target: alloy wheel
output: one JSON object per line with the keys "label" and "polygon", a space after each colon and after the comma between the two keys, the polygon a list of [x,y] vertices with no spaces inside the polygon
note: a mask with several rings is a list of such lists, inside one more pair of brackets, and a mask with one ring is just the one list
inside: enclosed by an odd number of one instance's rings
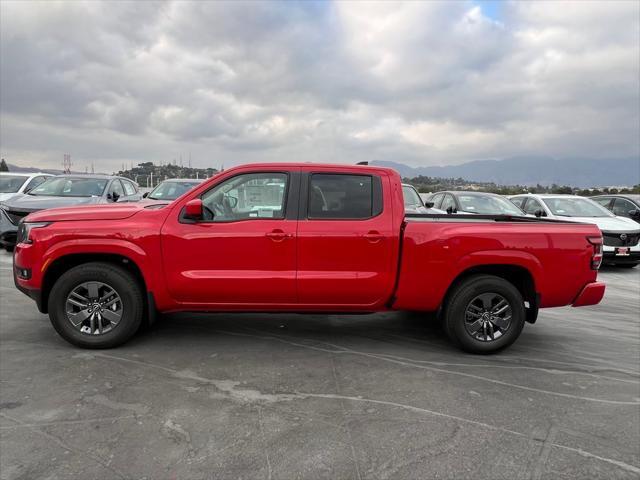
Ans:
{"label": "alloy wheel", "polygon": [[74,328],[84,334],[91,335],[101,335],[112,331],[119,323],[122,317],[123,309],[122,300],[114,288],[105,283],[92,281],[82,283],[74,288],[66,298],[65,309],[67,318]]}
{"label": "alloy wheel", "polygon": [[495,293],[484,293],[475,297],[469,302],[465,311],[465,329],[470,336],[479,341],[488,342],[494,341],[504,335],[511,325],[512,315],[512,309],[510,303],[502,295]]}

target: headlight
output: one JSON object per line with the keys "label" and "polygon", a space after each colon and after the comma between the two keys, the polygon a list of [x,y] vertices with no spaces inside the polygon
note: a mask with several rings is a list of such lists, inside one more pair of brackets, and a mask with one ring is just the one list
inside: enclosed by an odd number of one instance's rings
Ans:
{"label": "headlight", "polygon": [[51,222],[20,222],[18,229],[17,236],[17,243],[31,244],[32,240],[30,237],[32,229],[41,228],[48,226]]}

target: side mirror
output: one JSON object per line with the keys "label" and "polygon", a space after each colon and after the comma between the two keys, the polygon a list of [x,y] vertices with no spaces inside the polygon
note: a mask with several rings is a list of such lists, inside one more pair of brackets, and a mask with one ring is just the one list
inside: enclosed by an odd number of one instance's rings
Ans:
{"label": "side mirror", "polygon": [[547,215],[545,211],[540,209],[534,212],[534,215],[539,218],[542,217],[546,217]]}
{"label": "side mirror", "polygon": [[433,208],[434,204],[434,202],[426,201],[428,202],[424,202],[424,206],[427,208]]}
{"label": "side mirror", "polygon": [[629,216],[632,218],[640,217],[640,210],[635,209],[628,211]]}
{"label": "side mirror", "polygon": [[109,193],[107,194],[107,198],[108,200],[112,200],[113,202],[117,202],[120,196],[117,193],[113,192],[114,193]]}
{"label": "side mirror", "polygon": [[451,206],[449,206],[446,210],[447,214],[452,214],[457,213],[457,209],[455,207]]}
{"label": "side mirror", "polygon": [[149,192],[145,192],[142,196],[142,198],[147,198],[149,194]]}
{"label": "side mirror", "polygon": [[192,220],[202,220],[203,216],[203,205],[201,199],[197,198],[198,199],[193,199],[189,201],[185,204],[184,211],[184,218]]}

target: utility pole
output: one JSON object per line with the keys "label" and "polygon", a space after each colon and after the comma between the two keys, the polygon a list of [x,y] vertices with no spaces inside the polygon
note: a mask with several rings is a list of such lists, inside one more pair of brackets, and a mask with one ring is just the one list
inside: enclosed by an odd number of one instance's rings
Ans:
{"label": "utility pole", "polygon": [[67,174],[71,173],[71,169],[72,165],[71,156],[70,154],[64,154],[63,163],[63,172]]}

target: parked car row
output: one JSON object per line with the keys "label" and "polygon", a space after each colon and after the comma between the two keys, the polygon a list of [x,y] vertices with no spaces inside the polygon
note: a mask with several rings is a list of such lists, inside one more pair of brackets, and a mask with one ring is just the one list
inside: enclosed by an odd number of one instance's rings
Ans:
{"label": "parked car row", "polygon": [[137,202],[144,198],[155,202],[172,201],[202,181],[195,179],[173,179],[162,182],[151,192],[143,195],[135,182],[127,178],[118,176],[86,174],[68,174],[56,176],[44,173],[31,173],[27,174],[1,172],[0,177],[0,245],[10,252],[14,248],[20,221],[29,214],[51,208],[114,203]]}
{"label": "parked car row", "polygon": [[611,264],[632,268],[640,263],[640,195],[606,195],[587,198],[573,195],[547,194],[523,194],[506,197],[492,193],[461,191],[444,191],[434,193],[427,197],[427,201],[440,211],[450,214],[472,214],[526,216],[580,223],[589,223],[597,225],[601,230],[604,241],[604,262]]}

